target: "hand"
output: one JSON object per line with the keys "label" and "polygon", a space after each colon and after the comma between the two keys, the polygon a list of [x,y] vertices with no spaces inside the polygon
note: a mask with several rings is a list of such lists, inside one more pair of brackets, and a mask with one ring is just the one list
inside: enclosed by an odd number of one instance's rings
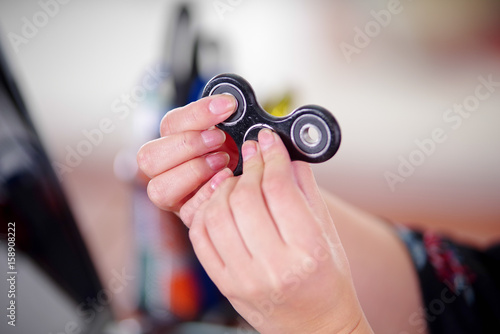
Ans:
{"label": "hand", "polygon": [[225,133],[213,126],[228,118],[236,109],[236,99],[229,95],[216,95],[201,99],[184,107],[173,110],[167,113],[161,122],[160,129],[161,138],[147,143],[138,151],[137,160],[140,170],[150,178],[147,189],[149,197],[154,204],[162,209],[179,213],[180,208],[196,191],[203,184],[218,172],[227,166],[232,167],[237,165],[238,154],[235,144],[226,137]]}
{"label": "hand", "polygon": [[[277,134],[264,129],[259,135],[259,143],[247,140],[242,148],[244,173],[240,177],[234,177],[226,170],[219,173],[185,204],[194,215],[185,221],[190,228],[189,234],[196,254],[210,277],[241,315],[260,333],[371,333],[370,328],[359,305],[353,285],[347,259],[328,211],[316,186],[312,172],[306,163],[300,162],[291,162],[287,151]],[[215,189],[210,196],[208,189]]]}

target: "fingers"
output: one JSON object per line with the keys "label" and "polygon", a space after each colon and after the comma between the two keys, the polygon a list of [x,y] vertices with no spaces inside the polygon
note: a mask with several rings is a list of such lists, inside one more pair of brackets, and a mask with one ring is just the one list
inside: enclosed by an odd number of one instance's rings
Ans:
{"label": "fingers", "polygon": [[[234,268],[237,262],[249,260],[251,256],[245,244],[235,223],[229,201],[229,197],[237,183],[238,178],[231,178],[223,182],[218,189],[214,192],[210,201],[200,209],[204,211],[195,217],[192,226],[196,228],[198,224],[205,225],[206,230],[212,244],[223,264]],[[198,223],[197,218],[202,218],[202,222]],[[209,262],[210,258],[204,258]]]}
{"label": "fingers", "polygon": [[268,211],[267,206],[262,193],[262,180],[264,172],[264,163],[259,146],[256,141],[246,141],[242,147],[243,167],[243,173],[233,191],[229,200],[231,209],[238,228],[249,250],[252,255],[267,254],[284,243],[274,222]]}
{"label": "fingers", "polygon": [[[224,192],[228,195],[226,201],[242,238],[251,255],[260,254],[267,254],[277,247],[284,244],[279,232],[269,212],[261,190],[264,167],[264,162],[258,144],[254,141],[248,141],[243,144],[242,150],[244,173],[237,180],[236,184],[231,192]],[[187,226],[189,226],[196,212],[205,201],[209,200],[213,193],[213,189],[225,179],[229,177],[231,172],[226,169],[222,172],[218,173],[213,179],[200,189],[181,209],[181,217]]]}
{"label": "fingers", "polygon": [[193,250],[209,276],[217,285],[218,281],[218,277],[217,273],[221,273],[225,266],[225,264],[215,248],[208,234],[206,227],[202,218],[203,208],[207,206],[209,202],[204,202],[194,219],[189,232],[189,237],[193,246]]}
{"label": "fingers", "polygon": [[300,188],[313,212],[321,219],[318,220],[325,223],[322,226],[324,231],[329,235],[333,232],[334,226],[331,220],[330,214],[318,187],[312,170],[309,164],[301,161],[294,161],[292,164],[292,168],[295,179],[299,187]]}
{"label": "fingers", "polygon": [[[226,140],[224,132],[213,127],[228,117],[234,112],[237,103],[234,97],[227,95],[217,95],[204,98],[184,107],[170,111],[163,119],[160,127],[162,137],[146,144],[139,150],[137,157],[138,164],[142,172],[152,179],[148,185],[148,194],[153,203],[162,209],[177,212],[190,195],[218,172],[228,165],[230,158],[224,147]],[[209,154],[218,150],[223,152]]]}
{"label": "fingers", "polygon": [[201,131],[212,127],[228,118],[235,111],[237,104],[236,100],[232,95],[226,94],[205,97],[186,106],[178,108],[168,112],[161,121],[160,128],[160,133],[162,137],[186,131]]}
{"label": "fingers", "polygon": [[[230,222],[234,221],[242,239],[250,254],[270,251],[280,244],[295,243],[311,243],[310,238],[318,236],[323,230],[321,222],[330,221],[329,215],[316,186],[312,172],[307,164],[297,162],[292,165],[287,151],[278,135],[268,130],[263,130],[259,135],[259,144],[248,140],[242,147],[244,174],[238,178],[234,178],[235,186],[230,192],[224,192],[227,196],[224,209],[232,213]],[[201,188],[181,209],[181,217],[188,227],[196,213],[205,202],[213,203],[213,188],[232,175],[229,170],[218,174],[208,183]],[[220,216],[220,222],[225,220]]]}
{"label": "fingers", "polygon": [[180,216],[185,225],[190,228],[193,221],[195,215],[200,209],[201,205],[209,199],[214,191],[223,181],[234,175],[229,168],[225,168],[214,176],[213,176],[211,180],[203,185],[196,193],[193,197],[188,200],[180,209]]}
{"label": "fingers", "polygon": [[198,131],[188,131],[160,138],[143,145],[137,155],[138,166],[145,174],[151,178],[163,172],[179,165],[189,160],[206,154],[220,148],[226,139],[225,133],[221,130],[213,128],[202,132]]}
{"label": "fingers", "polygon": [[311,242],[310,238],[317,236],[321,228],[316,220],[311,217],[315,217],[299,187],[294,180],[293,170],[289,155],[286,149],[278,135],[268,130],[262,130],[259,134],[259,141],[265,166],[262,186],[263,194],[270,212],[276,224],[285,243],[307,243]]}
{"label": "fingers", "polygon": [[229,161],[229,155],[223,152],[219,152],[190,160],[157,176],[150,181],[147,188],[148,195],[151,201],[157,206],[162,209],[170,211],[178,211],[183,203],[183,199],[197,189],[206,182],[218,172],[226,167]]}

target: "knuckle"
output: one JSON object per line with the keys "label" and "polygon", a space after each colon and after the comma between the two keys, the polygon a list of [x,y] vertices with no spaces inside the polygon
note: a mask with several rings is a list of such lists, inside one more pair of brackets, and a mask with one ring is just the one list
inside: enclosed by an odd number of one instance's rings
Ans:
{"label": "knuckle", "polygon": [[176,141],[175,144],[175,150],[178,152],[186,153],[189,155],[193,154],[195,151],[195,140],[192,134],[187,132],[183,132]]}
{"label": "knuckle", "polygon": [[175,204],[171,202],[171,200],[168,195],[168,192],[162,192],[158,184],[158,181],[154,178],[149,181],[147,188],[147,193],[149,198],[154,205],[162,209],[167,210],[171,210],[174,208]]}
{"label": "knuckle", "polygon": [[160,201],[155,180],[156,179],[151,179],[148,184],[147,187],[147,193],[150,200],[157,206],[159,205],[159,201]]}
{"label": "knuckle", "polygon": [[209,199],[209,195],[206,189],[202,187],[194,196],[181,206],[179,213],[181,219],[188,227],[194,222],[197,213],[203,211],[208,199]]}
{"label": "knuckle", "polygon": [[221,284],[218,288],[220,291],[222,295],[223,295],[230,300],[238,300],[240,296],[239,295],[236,288],[235,290],[232,284]]}
{"label": "knuckle", "polygon": [[140,149],[137,154],[136,158],[139,169],[147,175],[150,176],[151,174],[151,160],[148,148],[148,144],[144,144]]}
{"label": "knuckle", "polygon": [[189,230],[189,236],[190,240],[193,245],[197,245],[202,241],[204,237],[202,225],[194,223]]}
{"label": "knuckle", "polygon": [[205,173],[203,172],[203,168],[199,162],[199,159],[195,160],[190,160],[187,164],[189,171],[189,172],[193,177],[195,181],[195,182],[200,183],[204,181],[205,181]]}
{"label": "knuckle", "polygon": [[193,213],[190,207],[185,204],[180,208],[179,213],[180,219],[188,226],[192,225],[193,217]]}
{"label": "knuckle", "polygon": [[258,298],[262,295],[265,289],[257,282],[253,279],[246,279],[242,285],[240,286],[242,287],[238,297],[239,297],[245,300],[252,300]]}
{"label": "knuckle", "polygon": [[271,281],[269,290],[274,294],[280,295],[284,295],[286,292],[288,288],[287,284],[282,280],[278,279],[275,279]]}
{"label": "knuckle", "polygon": [[[186,112],[185,115],[186,116],[184,120],[187,124],[198,124],[200,121],[200,114],[197,112],[198,108],[189,108],[189,112]],[[187,106],[188,107],[191,105]]]}
{"label": "knuckle", "polygon": [[286,284],[275,276],[271,274],[267,279],[265,283],[258,286],[256,291],[251,291],[254,296],[260,296],[264,297],[264,296],[268,299],[275,295],[283,295],[286,290]]}
{"label": "knuckle", "polygon": [[160,135],[163,137],[169,135],[173,133],[171,125],[171,121],[172,113],[174,111],[170,111],[165,115],[161,121],[160,126]]}

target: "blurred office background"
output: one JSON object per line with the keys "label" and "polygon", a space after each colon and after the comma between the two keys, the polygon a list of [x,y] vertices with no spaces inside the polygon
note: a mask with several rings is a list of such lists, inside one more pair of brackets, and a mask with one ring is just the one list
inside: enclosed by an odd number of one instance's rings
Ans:
{"label": "blurred office background", "polygon": [[[50,160],[57,166],[75,164],[67,170],[58,170],[62,185],[104,287],[123,269],[138,278],[113,297],[112,310],[119,320],[137,317],[137,303],[144,291],[140,289],[141,261],[137,256],[142,242],[137,235],[137,204],[145,198],[138,195],[134,155],[141,143],[156,136],[159,117],[177,104],[175,78],[185,75],[196,58],[198,84],[220,72],[235,72],[246,78],[253,86],[261,103],[274,106],[290,97],[289,109],[310,103],[322,105],[334,114],[342,129],[342,145],[336,156],[328,162],[314,167],[319,184],[324,188],[372,213],[397,221],[419,223],[462,237],[473,235],[478,242],[486,242],[498,236],[500,189],[500,5],[495,0],[346,1],[306,0],[174,1],[159,0],[93,1],[74,0],[66,2],[25,0],[0,2],[1,41],[6,55]],[[489,95],[465,116],[448,110],[471,99],[481,82],[479,76],[496,82]],[[415,142],[427,142],[437,128],[445,133],[430,154],[413,153],[421,149]],[[398,175],[402,161],[417,161],[401,182],[390,184],[387,174]],[[188,4],[190,22],[177,39],[180,4]],[[95,143],[86,148],[82,143],[94,129],[100,129],[102,136],[93,136]],[[159,80],[153,90],[140,90],[149,75]],[[144,216],[161,221],[151,208]],[[79,148],[87,153],[79,158],[72,156]],[[185,63],[176,48],[186,50]],[[357,49],[346,57],[345,50]]]}

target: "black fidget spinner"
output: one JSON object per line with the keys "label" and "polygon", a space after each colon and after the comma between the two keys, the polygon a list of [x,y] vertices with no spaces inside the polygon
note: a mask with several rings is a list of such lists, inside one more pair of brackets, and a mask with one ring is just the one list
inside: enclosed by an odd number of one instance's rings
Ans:
{"label": "black fidget spinner", "polygon": [[339,126],[336,120],[330,112],[324,108],[316,105],[307,105],[296,109],[290,114],[284,117],[276,117],[266,112],[257,102],[253,89],[246,80],[236,74],[220,74],[211,79],[204,88],[203,97],[219,94],[231,94],[236,98],[238,106],[234,114],[216,126],[231,136],[237,145],[239,153],[239,160],[233,175],[242,175],[242,164],[241,148],[245,140],[256,140],[260,129],[268,128],[279,134],[287,149],[292,160],[299,160],[311,163],[320,163],[328,160],[337,152],[341,141],[341,134]]}

